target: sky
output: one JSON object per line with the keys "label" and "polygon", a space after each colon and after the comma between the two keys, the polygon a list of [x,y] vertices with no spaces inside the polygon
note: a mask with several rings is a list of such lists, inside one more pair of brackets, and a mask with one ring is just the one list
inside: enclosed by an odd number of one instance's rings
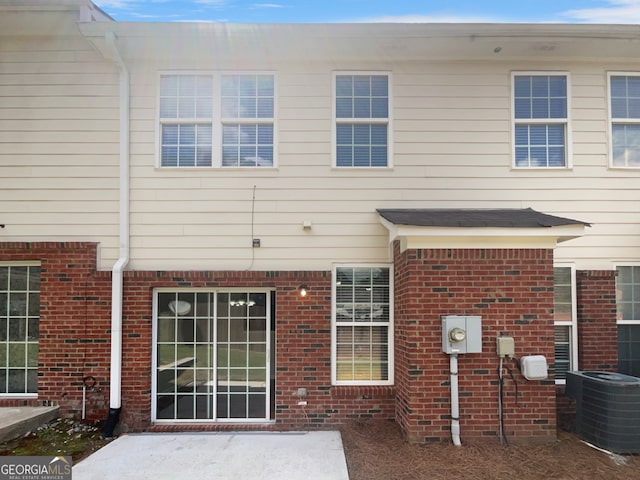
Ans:
{"label": "sky", "polygon": [[640,0],[93,0],[96,4],[117,21],[169,22],[184,21],[250,23],[397,22],[420,23],[512,22],[519,23],[640,23]]}

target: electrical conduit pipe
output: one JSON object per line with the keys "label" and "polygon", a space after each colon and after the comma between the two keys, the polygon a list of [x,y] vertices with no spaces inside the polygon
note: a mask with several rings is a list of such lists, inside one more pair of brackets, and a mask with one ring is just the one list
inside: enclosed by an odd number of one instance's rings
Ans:
{"label": "electrical conduit pipe", "polygon": [[461,446],[460,435],[459,412],[458,376],[458,354],[450,354],[450,380],[451,402],[451,432],[453,444],[456,446]]}
{"label": "electrical conduit pipe", "polygon": [[110,393],[109,413],[103,432],[104,438],[112,438],[114,430],[119,420],[121,405],[122,351],[123,272],[129,261],[129,124],[130,89],[129,72],[118,50],[116,43],[116,35],[112,32],[106,32],[105,39],[111,59],[119,70],[120,95],[119,102],[120,120],[119,139],[119,246],[119,257],[112,269],[112,302],[111,325]]}

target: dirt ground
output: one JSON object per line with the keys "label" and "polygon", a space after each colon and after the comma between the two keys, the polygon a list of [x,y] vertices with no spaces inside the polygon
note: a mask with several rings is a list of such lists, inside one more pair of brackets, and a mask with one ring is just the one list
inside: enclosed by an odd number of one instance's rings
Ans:
{"label": "dirt ground", "polygon": [[73,462],[76,463],[108,443],[102,438],[101,431],[98,427],[89,425],[79,421],[59,418],[37,428],[23,436],[7,442],[0,443],[0,456],[55,456],[59,455],[72,456]]}
{"label": "dirt ground", "polygon": [[640,479],[640,455],[608,455],[585,444],[576,435],[558,429],[558,440],[555,444],[531,446],[500,445],[497,439],[488,439],[482,442],[466,442],[462,437],[462,447],[456,447],[449,443],[420,446],[410,445],[403,439],[399,427],[393,422],[363,421],[341,428],[350,480],[447,480],[451,479],[529,480],[561,479],[566,480],[618,480]]}

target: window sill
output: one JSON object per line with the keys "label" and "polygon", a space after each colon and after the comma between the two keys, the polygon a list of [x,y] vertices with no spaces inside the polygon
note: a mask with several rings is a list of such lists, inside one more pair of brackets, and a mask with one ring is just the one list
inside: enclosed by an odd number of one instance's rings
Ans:
{"label": "window sill", "polygon": [[335,385],[331,387],[331,393],[333,397],[340,398],[348,398],[357,397],[361,399],[386,398],[394,398],[396,393],[394,385],[379,386],[369,385],[371,386],[361,385],[343,385],[335,386]]}

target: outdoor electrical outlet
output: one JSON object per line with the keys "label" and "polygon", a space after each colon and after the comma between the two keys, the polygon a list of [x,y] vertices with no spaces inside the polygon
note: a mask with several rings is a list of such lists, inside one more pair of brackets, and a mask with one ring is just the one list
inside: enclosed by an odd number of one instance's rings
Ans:
{"label": "outdoor electrical outlet", "polygon": [[254,238],[252,241],[252,246],[255,248],[259,248],[261,245],[261,240],[258,238]]}
{"label": "outdoor electrical outlet", "polygon": [[513,357],[515,354],[515,350],[514,341],[513,337],[503,336],[496,337],[497,357]]}

